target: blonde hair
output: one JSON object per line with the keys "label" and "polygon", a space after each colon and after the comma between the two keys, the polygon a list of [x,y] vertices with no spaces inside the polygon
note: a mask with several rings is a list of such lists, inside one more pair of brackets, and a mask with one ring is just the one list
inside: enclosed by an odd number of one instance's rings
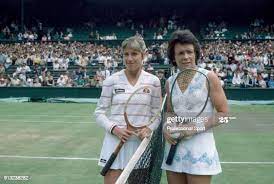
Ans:
{"label": "blonde hair", "polygon": [[138,36],[133,36],[131,37],[130,37],[126,39],[122,42],[122,50],[123,52],[125,48],[130,48],[136,50],[137,50],[143,53],[144,51],[145,53],[147,49],[144,41],[142,37]]}

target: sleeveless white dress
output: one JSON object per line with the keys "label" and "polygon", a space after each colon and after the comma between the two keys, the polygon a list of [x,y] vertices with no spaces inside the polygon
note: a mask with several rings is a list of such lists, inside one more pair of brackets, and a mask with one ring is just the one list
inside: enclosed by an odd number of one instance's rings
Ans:
{"label": "sleeveless white dress", "polygon": [[[164,158],[162,165],[162,169],[180,173],[185,173],[197,175],[215,175],[221,173],[222,171],[217,150],[215,144],[214,136],[211,128],[205,132],[197,134],[189,139],[181,140],[177,146],[177,149],[172,164],[168,165],[165,163],[170,149],[170,144],[166,141],[165,147]],[[207,93],[207,89],[206,80],[202,74],[196,73],[193,79],[187,89],[182,93],[177,83],[173,90],[174,95],[172,100],[175,113],[179,116],[185,117],[185,116],[189,117],[189,115],[199,112],[204,104]],[[207,117],[214,114],[214,109],[210,97],[204,111],[199,117]],[[169,91],[171,91],[172,84],[176,78],[177,74],[175,74],[168,79],[169,83]],[[206,75],[210,72],[200,67],[198,70]]]}

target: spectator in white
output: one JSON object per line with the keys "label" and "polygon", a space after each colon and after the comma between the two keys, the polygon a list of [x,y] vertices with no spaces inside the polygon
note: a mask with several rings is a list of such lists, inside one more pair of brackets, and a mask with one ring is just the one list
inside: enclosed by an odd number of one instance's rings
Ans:
{"label": "spectator in white", "polygon": [[66,59],[62,56],[64,55],[61,55],[58,60],[59,66],[59,70],[63,70],[66,71],[68,67],[69,59]]}
{"label": "spectator in white", "polygon": [[154,32],[153,37],[154,40],[156,40],[157,36],[156,32]]}
{"label": "spectator in white", "polygon": [[20,31],[20,33],[18,33],[17,38],[18,41],[22,41],[23,39],[23,35]]}
{"label": "spectator in white", "polygon": [[24,40],[28,40],[29,35],[27,31],[26,31],[23,35]]}
{"label": "spectator in white", "polygon": [[34,35],[31,31],[28,36],[28,41],[34,41],[35,40]]}
{"label": "spectator in white", "polygon": [[198,65],[199,67],[204,68],[206,67],[206,63],[203,61],[201,60],[197,61],[199,62]]}
{"label": "spectator in white", "polygon": [[104,54],[100,54],[99,52],[98,58],[96,59],[98,59],[98,63],[102,63],[103,64],[106,59],[107,59],[105,55]]}
{"label": "spectator in white", "polygon": [[104,80],[110,76],[110,72],[108,68],[106,67],[105,66],[104,70],[101,71],[101,75],[103,80]]}
{"label": "spectator in white", "polygon": [[21,73],[26,74],[27,72],[31,72],[31,71],[30,67],[25,63],[27,62],[23,62],[23,67],[22,65]]}
{"label": "spectator in white", "polygon": [[80,59],[76,60],[75,64],[76,64],[82,67],[86,67],[88,64],[88,57],[83,57],[80,55],[77,57]]}
{"label": "spectator in white", "polygon": [[174,24],[173,20],[169,19],[168,22],[168,27],[169,31],[170,29],[174,29]]}
{"label": "spectator in white", "polygon": [[47,40],[47,36],[45,35],[43,35],[41,39],[42,42],[46,42]]}
{"label": "spectator in white", "polygon": [[263,57],[263,63],[265,66],[269,65],[269,61],[268,54],[266,52]]}
{"label": "spectator in white", "polygon": [[73,87],[74,86],[74,82],[72,78],[71,79],[70,75],[66,75],[63,77],[67,80],[66,81],[65,87]]}
{"label": "spectator in white", "polygon": [[65,77],[63,75],[59,75],[61,76],[57,79],[57,86],[60,87],[65,87],[67,82]]}
{"label": "spectator in white", "polygon": [[251,79],[250,75],[249,75],[247,70],[244,70],[244,74],[241,79],[241,87],[250,87],[251,86],[250,81],[251,83]]}
{"label": "spectator in white", "polygon": [[57,58],[55,60],[54,58],[53,66],[53,70],[56,71],[60,70],[60,65]]}
{"label": "spectator in white", "polygon": [[11,35],[11,32],[8,26],[6,26],[2,31],[6,39],[9,39]]}
{"label": "spectator in white", "polygon": [[157,39],[158,40],[162,40],[163,38],[163,37],[160,32],[157,34],[156,40]]}
{"label": "spectator in white", "polygon": [[234,74],[232,81],[232,84],[235,86],[240,86],[241,82],[241,77],[239,71],[236,71]]}
{"label": "spectator in white", "polygon": [[34,77],[33,83],[33,87],[41,87],[41,83],[39,82],[39,78],[37,76],[35,79]]}
{"label": "spectator in white", "polygon": [[50,41],[51,41],[51,35],[49,31],[47,34],[47,40]]}
{"label": "spectator in white", "polygon": [[9,68],[10,65],[12,65],[12,60],[10,56],[8,55],[7,54],[6,59],[4,65],[6,69]]}
{"label": "spectator in white", "polygon": [[33,79],[29,78],[27,78],[26,82],[26,86],[29,87],[33,87]]}
{"label": "spectator in white", "polygon": [[3,64],[4,63],[0,63],[0,76],[4,74],[5,74],[5,68]]}
{"label": "spectator in white", "polygon": [[266,83],[261,75],[261,73],[258,73],[257,78],[258,87],[264,88],[268,87],[266,85]]}
{"label": "spectator in white", "polygon": [[104,61],[104,64],[105,68],[111,68],[112,66],[112,61],[109,59],[108,59]]}
{"label": "spectator in white", "polygon": [[64,40],[72,40],[70,39],[74,36],[73,35],[70,31],[64,38]]}
{"label": "spectator in white", "polygon": [[218,73],[218,75],[221,79],[225,79],[226,78],[226,74],[223,69],[224,68],[221,68]]}
{"label": "spectator in white", "polygon": [[168,32],[167,28],[165,27],[164,26],[163,35],[163,36],[167,36]]}
{"label": "spectator in white", "polygon": [[249,68],[250,68],[249,72],[253,74],[257,74],[257,69],[255,64],[253,63],[254,64],[250,64]]}
{"label": "spectator in white", "polygon": [[135,36],[138,37],[142,37],[142,35],[137,31],[136,30]]}
{"label": "spectator in white", "polygon": [[237,64],[234,62],[233,62],[228,66],[231,68],[232,72],[235,72],[237,68]]}
{"label": "spectator in white", "polygon": [[117,40],[117,37],[115,33],[110,34],[112,35],[106,36],[106,40]]}
{"label": "spectator in white", "polygon": [[0,75],[0,87],[6,87],[7,86],[7,82],[5,78],[4,79],[3,75]]}
{"label": "spectator in white", "polygon": [[10,78],[11,82],[11,86],[16,86],[14,87],[19,86],[20,86],[20,78],[19,80],[18,76],[13,76],[15,77]]}
{"label": "spectator in white", "polygon": [[268,80],[269,76],[270,75],[266,72],[264,71],[266,70],[261,70],[263,71],[260,71],[262,77],[266,82]]}
{"label": "spectator in white", "polygon": [[23,65],[20,64],[16,69],[17,70],[13,73],[13,77],[18,76],[19,76],[19,78],[26,80],[26,73],[31,71],[29,67],[29,65],[28,67],[24,61]]}

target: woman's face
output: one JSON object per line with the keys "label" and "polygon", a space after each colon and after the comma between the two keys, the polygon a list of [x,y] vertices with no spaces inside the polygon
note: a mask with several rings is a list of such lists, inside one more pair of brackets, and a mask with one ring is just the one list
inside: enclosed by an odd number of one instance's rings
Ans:
{"label": "woman's face", "polygon": [[193,44],[185,44],[177,43],[174,48],[174,56],[176,63],[180,70],[184,69],[185,68],[192,68],[196,66],[195,62],[195,58],[196,58],[195,52]]}
{"label": "woman's face", "polygon": [[125,64],[127,70],[132,72],[136,71],[135,72],[142,69],[144,56],[144,53],[141,52],[135,49],[134,49],[127,47],[123,50],[123,57]]}

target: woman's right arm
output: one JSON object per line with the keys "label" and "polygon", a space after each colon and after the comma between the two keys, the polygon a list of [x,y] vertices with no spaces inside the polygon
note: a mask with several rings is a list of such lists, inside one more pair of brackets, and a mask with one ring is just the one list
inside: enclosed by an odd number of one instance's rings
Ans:
{"label": "woman's right arm", "polygon": [[107,131],[111,133],[112,130],[116,124],[113,122],[111,122],[107,116],[107,114],[109,111],[111,107],[111,105],[113,94],[113,81],[109,79],[106,79],[103,83],[101,95],[94,113],[96,118],[96,123]]}
{"label": "woman's right arm", "polygon": [[112,100],[113,94],[113,78],[109,77],[108,79],[104,80],[102,88],[101,96],[97,104],[97,108],[95,110],[96,123],[100,126],[104,128],[106,131],[115,135],[124,142],[126,142],[128,139],[133,133],[132,131],[128,130],[125,128],[119,128],[115,122],[110,121],[107,115],[111,107]]}

